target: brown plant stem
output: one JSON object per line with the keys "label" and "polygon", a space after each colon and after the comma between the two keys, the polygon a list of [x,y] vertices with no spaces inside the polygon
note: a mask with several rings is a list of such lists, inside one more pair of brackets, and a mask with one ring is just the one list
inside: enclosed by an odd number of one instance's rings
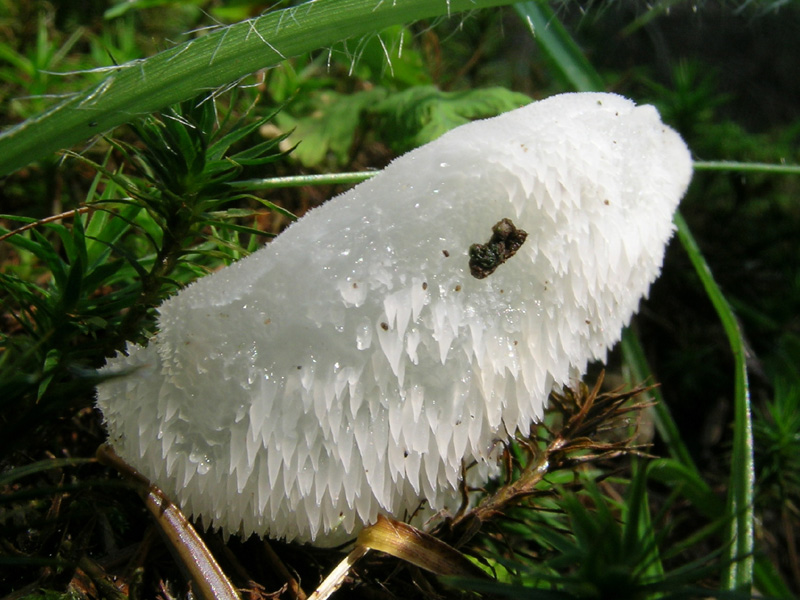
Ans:
{"label": "brown plant stem", "polygon": [[138,492],[159,528],[170,551],[174,556],[179,565],[185,569],[191,581],[194,594],[203,600],[241,600],[241,596],[225,574],[203,541],[178,507],[167,498],[162,491],[120,458],[110,446],[103,444],[97,451],[98,461],[119,471],[125,478],[134,483]]}

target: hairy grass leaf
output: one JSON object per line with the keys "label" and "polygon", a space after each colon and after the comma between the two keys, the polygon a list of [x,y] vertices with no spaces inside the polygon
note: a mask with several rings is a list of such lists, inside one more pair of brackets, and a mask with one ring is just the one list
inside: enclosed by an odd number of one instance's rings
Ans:
{"label": "hairy grass leaf", "polygon": [[47,111],[4,132],[0,137],[0,174],[6,174],[62,148],[74,145],[134,118],[230,84],[260,69],[276,65],[286,58],[331,45],[346,38],[356,37],[406,22],[481,8],[510,4],[511,0],[405,0],[399,3],[370,0],[319,0],[263,15],[228,27],[224,27],[164,51],[150,58],[121,65],[97,85],[73,96]]}

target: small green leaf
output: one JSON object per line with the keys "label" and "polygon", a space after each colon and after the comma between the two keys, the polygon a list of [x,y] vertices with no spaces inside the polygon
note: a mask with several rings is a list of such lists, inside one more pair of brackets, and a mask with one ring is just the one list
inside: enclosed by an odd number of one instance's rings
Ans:
{"label": "small green leaf", "polygon": [[37,400],[40,400],[49,386],[56,372],[61,360],[61,350],[54,348],[47,352],[42,369],[42,376],[39,383],[37,391]]}
{"label": "small green leaf", "polygon": [[401,152],[420,146],[437,138],[447,131],[475,119],[487,118],[528,104],[531,100],[528,96],[499,87],[455,92],[443,92],[432,86],[419,86],[394,94],[371,108],[370,113],[378,117],[385,139],[390,140],[394,151]]}
{"label": "small green leaf", "polygon": [[69,264],[68,271],[68,275],[65,282],[60,286],[59,303],[59,311],[65,313],[72,312],[75,308],[83,294],[84,286],[85,265],[83,256],[77,253],[74,261]]}
{"label": "small green leaf", "polygon": [[48,470],[79,466],[96,462],[94,458],[69,458],[57,459],[58,458],[40,461],[22,466],[15,467],[7,472],[0,474],[0,486],[6,486],[24,477]]}
{"label": "small green leaf", "polygon": [[216,227],[216,228],[254,235],[260,237],[266,237],[268,238],[275,237],[274,233],[262,231],[258,229],[242,225],[216,220],[210,219],[201,221],[201,223]]}
{"label": "small green leaf", "polygon": [[652,478],[665,484],[672,488],[677,488],[683,496],[687,498],[699,512],[707,518],[714,519],[725,513],[724,505],[706,482],[700,475],[698,471],[676,459],[668,458],[652,460],[647,471]]}
{"label": "small green leaf", "polygon": [[329,153],[338,165],[347,164],[355,135],[359,128],[365,111],[386,95],[386,90],[381,87],[352,94],[340,94],[329,89],[313,95],[309,115],[301,117],[293,117],[285,110],[277,115],[275,121],[281,130],[291,132],[286,139],[291,144],[296,147],[291,155],[307,167],[317,166],[324,163]]}

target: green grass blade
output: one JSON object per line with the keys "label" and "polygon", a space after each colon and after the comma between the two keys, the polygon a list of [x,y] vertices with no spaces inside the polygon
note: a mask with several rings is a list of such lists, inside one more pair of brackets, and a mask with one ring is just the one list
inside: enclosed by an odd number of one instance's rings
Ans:
{"label": "green grass blade", "polygon": [[728,497],[728,510],[732,519],[728,535],[730,564],[726,566],[723,575],[723,583],[727,589],[749,593],[752,584],[754,537],[753,523],[754,471],[752,423],[745,347],[739,324],[727,300],[717,285],[703,256],[682,215],[678,212],[675,216],[678,235],[722,323],[734,356],[735,367],[734,388],[734,436]]}
{"label": "green grass blade", "polygon": [[[670,455],[700,478],[700,472],[683,440],[669,408],[664,401],[660,389],[656,387],[647,392],[654,400],[653,410],[655,426],[659,434],[666,444]],[[623,332],[621,344],[625,364],[631,372],[629,384],[633,385],[654,380],[643,349],[637,336],[630,328],[626,328]]]}
{"label": "green grass blade", "polygon": [[675,459],[669,458],[651,460],[649,468],[649,476],[654,480],[661,482],[671,489],[676,491],[686,498],[699,513],[710,520],[718,519],[724,514],[725,508],[723,501],[714,492],[703,478],[701,474]]}
{"label": "green grass blade", "polygon": [[66,467],[73,467],[96,462],[94,458],[66,458],[64,459],[49,459],[14,468],[0,475],[0,486],[4,486],[9,485],[17,480],[30,475],[53,469],[60,469]]}
{"label": "green grass blade", "polygon": [[755,561],[754,570],[754,577],[758,591],[765,598],[796,600],[797,597],[793,594],[787,585],[783,580],[781,575],[775,565],[765,556],[758,556]]}
{"label": "green grass blade", "polygon": [[603,91],[605,87],[603,80],[546,3],[532,0],[515,4],[514,8],[522,19],[529,27],[533,36],[544,53],[548,56],[556,70],[568,85],[578,91]]}
{"label": "green grass blade", "polygon": [[99,133],[165,107],[230,84],[260,69],[276,65],[285,58],[328,46],[346,38],[370,34],[394,25],[463,11],[510,4],[512,0],[405,0],[398,2],[371,0],[318,0],[264,15],[217,30],[164,51],[150,58],[121,65],[98,84],[73,96],[49,110],[0,134],[0,175],[4,175],[60,149],[77,144]]}
{"label": "green grass blade", "polygon": [[647,10],[620,31],[620,37],[626,37],[631,35],[640,29],[646,26],[660,16],[665,14],[669,14],[670,10],[674,5],[679,4],[683,0],[662,0],[655,5],[649,6]]}
{"label": "green grass blade", "polygon": [[[743,339],[737,322],[728,303],[717,286],[683,218],[677,213],[678,234],[704,284],[705,288],[723,323],[736,361],[735,386],[735,436],[731,470],[728,506],[731,523],[729,535],[731,561],[724,572],[724,584],[727,589],[749,592],[753,575],[753,494],[754,478],[752,426]],[[522,19],[527,22],[537,42],[569,85],[579,91],[604,90],[602,79],[546,4],[534,1],[518,3],[515,7]],[[750,165],[744,163],[696,163],[698,170],[726,169],[797,173],[794,166]],[[667,433],[675,444],[670,450],[678,453],[678,463],[689,469],[688,473],[698,473],[696,468],[684,448],[676,428],[671,428]],[[670,418],[665,414],[661,425],[669,427]]]}
{"label": "green grass blade", "polygon": [[649,508],[647,465],[642,460],[635,460],[632,466],[633,471],[630,485],[626,493],[623,509],[623,541],[626,555],[639,554],[640,558],[638,565],[639,576],[646,580],[657,581],[663,580],[665,572],[659,550],[657,536],[654,529]]}

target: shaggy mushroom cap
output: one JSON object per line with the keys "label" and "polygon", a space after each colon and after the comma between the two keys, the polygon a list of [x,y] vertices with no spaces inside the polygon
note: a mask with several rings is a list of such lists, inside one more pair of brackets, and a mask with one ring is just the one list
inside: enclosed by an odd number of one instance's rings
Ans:
{"label": "shaggy mushroom cap", "polygon": [[105,366],[105,373],[137,368],[130,374],[99,385],[98,402],[116,452],[175,499],[186,512],[227,533],[256,534],[323,545],[345,542],[380,513],[420,521],[433,514],[458,509],[463,464],[472,483],[485,482],[497,469],[498,444],[542,418],[549,391],[584,372],[588,361],[604,359],[659,273],[666,244],[673,230],[671,217],[691,178],[691,155],[679,135],[661,123],[657,110],[611,94],[584,93],[555,96],[494,118],[464,125],[401,157],[374,178],[316,208],[260,251],[187,287],[160,307],[159,332],[146,347],[132,346]]}

